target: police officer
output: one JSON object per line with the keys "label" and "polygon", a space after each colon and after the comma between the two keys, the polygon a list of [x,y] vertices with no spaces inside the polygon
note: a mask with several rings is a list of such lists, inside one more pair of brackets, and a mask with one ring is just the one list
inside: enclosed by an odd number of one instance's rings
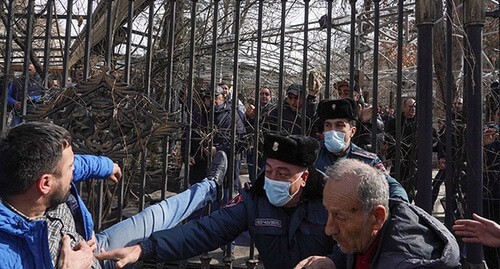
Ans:
{"label": "police officer", "polygon": [[259,252],[260,259],[266,268],[292,268],[301,260],[311,255],[324,255],[331,252],[336,242],[325,234],[325,227],[328,215],[322,204],[323,176],[314,169],[313,164],[316,159],[319,147],[317,140],[310,137],[294,135],[288,136],[269,134],[265,136],[263,148],[266,161],[265,174],[258,177],[253,187],[243,191],[224,207],[201,219],[192,221],[172,229],[155,233],[147,240],[137,245],[95,255],[99,259],[110,259],[118,261],[117,265],[122,266],[135,262],[139,259],[161,261],[175,261],[195,256],[214,249],[237,238],[244,230],[249,232]]}
{"label": "police officer", "polygon": [[[356,121],[358,117],[357,107],[354,101],[349,98],[336,100],[323,100],[318,104],[317,114],[319,121],[323,122],[323,138],[315,166],[319,171],[326,172],[327,167],[332,165],[341,158],[350,158],[359,160],[379,169],[385,173],[386,171],[382,162],[376,154],[367,151],[359,147],[350,141],[356,133]],[[400,198],[404,200],[408,200],[408,196],[400,184],[392,177],[386,175],[389,185],[391,198]]]}

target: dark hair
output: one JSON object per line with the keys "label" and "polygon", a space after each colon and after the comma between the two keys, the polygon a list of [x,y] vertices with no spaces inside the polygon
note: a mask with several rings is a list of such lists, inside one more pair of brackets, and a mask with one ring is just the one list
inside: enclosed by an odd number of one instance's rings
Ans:
{"label": "dark hair", "polygon": [[10,130],[0,141],[0,197],[7,197],[24,193],[25,191],[37,181],[40,176],[46,173],[61,173],[57,169],[57,165],[62,157],[62,153],[64,149],[71,145],[71,134],[64,128],[51,123],[33,122],[29,122],[17,126]]}

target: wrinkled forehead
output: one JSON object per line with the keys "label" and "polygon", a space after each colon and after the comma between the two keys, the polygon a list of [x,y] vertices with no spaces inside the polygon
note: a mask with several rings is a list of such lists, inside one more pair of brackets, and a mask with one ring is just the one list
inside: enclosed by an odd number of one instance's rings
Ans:
{"label": "wrinkled forehead", "polygon": [[361,206],[361,202],[358,195],[355,184],[351,182],[343,180],[338,181],[334,180],[328,180],[325,186],[323,193],[323,202],[325,207],[330,211],[334,210],[340,212],[353,213],[358,211]]}

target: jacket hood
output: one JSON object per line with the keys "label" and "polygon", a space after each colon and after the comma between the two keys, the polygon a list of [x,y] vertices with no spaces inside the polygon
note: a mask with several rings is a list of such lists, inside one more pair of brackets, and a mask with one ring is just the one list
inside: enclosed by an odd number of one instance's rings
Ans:
{"label": "jacket hood", "polygon": [[25,233],[29,232],[31,226],[33,226],[36,221],[30,222],[23,217],[14,212],[5,206],[3,202],[0,202],[0,232],[2,232],[13,235],[20,236],[24,235]]}

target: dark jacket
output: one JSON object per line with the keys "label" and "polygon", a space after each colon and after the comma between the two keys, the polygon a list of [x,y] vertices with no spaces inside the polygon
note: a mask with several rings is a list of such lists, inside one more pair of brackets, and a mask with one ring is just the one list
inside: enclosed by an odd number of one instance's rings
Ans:
{"label": "dark jacket", "polygon": [[[263,132],[285,133],[291,135],[298,135],[302,134],[302,125],[301,127],[302,120],[301,109],[298,111],[293,111],[292,109],[286,100],[284,100],[283,105],[282,122],[282,126],[281,130],[278,130],[278,108],[277,106],[271,109],[264,119],[263,128]],[[307,135],[310,133],[311,120],[316,110],[316,104],[312,101],[307,101],[306,114],[306,129],[304,133]]]}
{"label": "dark jacket", "polygon": [[[441,269],[448,268],[460,268],[460,262],[459,247],[454,236],[440,221],[433,217],[417,206],[395,199],[390,199],[388,218],[381,231],[381,237],[379,245],[375,254],[372,259],[370,268],[437,268]],[[343,254],[337,246],[336,246],[332,255],[329,256],[335,263],[338,269],[346,269],[355,268],[355,254]]]}
{"label": "dark jacket", "polygon": [[192,257],[217,248],[235,239],[244,231],[248,230],[259,252],[259,257],[266,268],[292,268],[303,259],[313,255],[326,255],[332,252],[335,241],[324,232],[328,215],[322,204],[323,175],[311,170],[307,185],[303,191],[302,198],[297,207],[293,208],[276,207],[270,203],[262,188],[264,180],[262,176],[257,179],[256,185],[249,190],[243,190],[223,208],[201,219],[191,221],[184,225],[155,233],[147,240],[142,243],[143,251],[143,256],[145,260],[153,259],[157,261],[174,261]]}
{"label": "dark jacket", "polygon": [[408,197],[406,192],[399,182],[387,174],[386,170],[382,162],[376,154],[367,151],[362,149],[351,142],[350,145],[344,154],[340,156],[338,156],[328,151],[322,140],[321,145],[315,165],[316,169],[317,169],[323,172],[326,172],[327,167],[332,165],[341,158],[345,158],[356,159],[368,164],[382,171],[385,175],[389,185],[390,197],[395,198],[403,199],[404,201],[408,201]]}

